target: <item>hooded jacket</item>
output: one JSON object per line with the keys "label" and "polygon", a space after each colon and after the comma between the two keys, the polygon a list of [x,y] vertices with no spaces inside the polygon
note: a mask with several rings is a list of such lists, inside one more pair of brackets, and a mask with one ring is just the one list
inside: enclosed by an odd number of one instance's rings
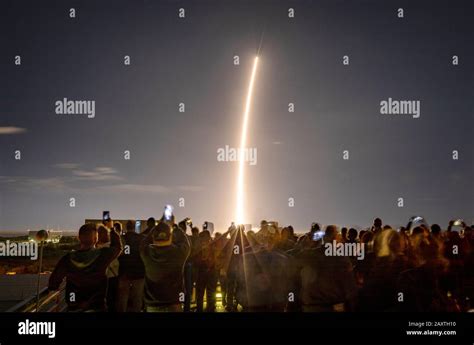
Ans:
{"label": "hooded jacket", "polygon": [[121,241],[119,236],[115,231],[111,231],[111,241],[109,247],[98,248],[94,248],[87,250],[77,250],[67,254],[61,258],[50,277],[48,286],[50,290],[58,290],[64,278],[66,278],[66,301],[69,311],[102,311],[106,310],[106,305],[105,301],[107,289],[107,280],[106,271],[111,262],[115,260],[119,255],[122,249]]}
{"label": "hooded jacket", "polygon": [[147,306],[161,306],[180,303],[180,293],[184,292],[183,274],[184,264],[190,253],[190,245],[186,235],[179,227],[173,231],[173,240],[171,244],[167,246],[157,246],[152,243],[152,230],[143,241],[140,247],[140,253],[145,269],[145,280],[144,301]]}

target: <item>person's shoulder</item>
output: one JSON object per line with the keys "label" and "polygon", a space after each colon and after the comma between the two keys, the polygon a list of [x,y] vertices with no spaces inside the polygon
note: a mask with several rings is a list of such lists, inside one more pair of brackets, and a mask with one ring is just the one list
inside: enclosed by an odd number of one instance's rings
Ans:
{"label": "person's shoulder", "polygon": [[74,250],[65,254],[59,259],[58,264],[63,263],[70,261],[71,255],[75,252],[77,251]]}

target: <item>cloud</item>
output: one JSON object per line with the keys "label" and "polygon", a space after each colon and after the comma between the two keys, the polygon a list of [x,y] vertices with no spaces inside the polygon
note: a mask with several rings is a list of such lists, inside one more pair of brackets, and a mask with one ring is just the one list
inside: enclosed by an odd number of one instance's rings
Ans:
{"label": "cloud", "polygon": [[103,174],[114,174],[118,173],[118,171],[110,167],[98,167],[94,170]]}
{"label": "cloud", "polygon": [[16,177],[8,176],[0,176],[0,183],[14,183],[18,182],[18,179]]}
{"label": "cloud", "polygon": [[28,131],[24,128],[9,126],[5,126],[7,127],[0,127],[0,135],[19,134],[27,132]]}
{"label": "cloud", "polygon": [[100,181],[105,181],[122,180],[122,178],[117,175],[118,171],[110,167],[98,167],[92,170],[73,170],[72,173],[74,176],[74,180]]}
{"label": "cloud", "polygon": [[[125,194],[130,193],[155,194],[166,194],[178,191],[183,192],[198,192],[204,190],[204,186],[194,185],[179,185],[169,186],[153,184],[125,183],[115,182],[124,180],[118,173],[116,169],[104,166],[95,168],[91,170],[81,169],[73,169],[80,164],[72,163],[60,163],[53,165],[58,168],[71,169],[72,176],[39,177],[23,176],[0,176],[0,183],[20,191],[43,190],[60,192],[89,193],[121,193]],[[96,185],[98,181],[101,185]]]}
{"label": "cloud", "polygon": [[128,192],[142,193],[146,192],[147,193],[152,193],[161,194],[168,193],[172,190],[166,186],[158,185],[136,184],[118,184],[114,185],[111,185],[98,187],[102,190],[117,192],[125,192],[130,193]]}
{"label": "cloud", "polygon": [[13,186],[16,189],[22,191],[28,191],[42,189],[46,189],[49,191],[66,191],[71,189],[63,178],[59,177],[35,178],[23,176],[0,176],[0,183]]}
{"label": "cloud", "polygon": [[36,188],[58,189],[64,190],[67,189],[66,183],[65,182],[62,178],[56,177],[52,177],[50,178],[28,178],[24,180],[25,183],[27,187]]}
{"label": "cloud", "polygon": [[54,167],[67,170],[66,175],[62,176],[44,177],[18,176],[0,176],[0,183],[8,185],[16,189],[21,190],[42,189],[51,191],[55,190],[66,191],[85,191],[90,188],[95,188],[93,185],[89,186],[84,185],[78,186],[78,183],[82,182],[111,181],[119,181],[124,179],[118,175],[118,171],[110,167],[97,167],[91,170],[81,169],[76,169],[81,165],[74,163],[59,163],[54,165]]}

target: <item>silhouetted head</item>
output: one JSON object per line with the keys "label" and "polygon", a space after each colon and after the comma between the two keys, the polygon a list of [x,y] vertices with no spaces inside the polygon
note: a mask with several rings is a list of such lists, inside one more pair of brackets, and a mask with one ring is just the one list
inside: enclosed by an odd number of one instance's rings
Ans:
{"label": "silhouetted head", "polygon": [[382,220],[379,218],[375,218],[373,224],[375,228],[381,228],[382,226]]}
{"label": "silhouetted head", "polygon": [[440,234],[441,232],[441,227],[437,224],[432,224],[431,227],[431,233],[436,236]]}
{"label": "silhouetted head", "polygon": [[288,227],[286,227],[282,229],[281,234],[281,239],[283,240],[287,240],[291,237],[291,233]]}
{"label": "silhouetted head", "polygon": [[122,233],[122,224],[119,222],[115,222],[114,224],[114,228],[117,233],[120,234]]}
{"label": "silhouetted head", "polygon": [[324,242],[331,242],[334,240],[336,240],[337,234],[337,227],[334,225],[328,225],[326,228],[324,238]]}
{"label": "silhouetted head", "polygon": [[294,235],[294,227],[293,229],[292,225],[290,225],[287,227],[291,237],[295,236]]}
{"label": "silhouetted head", "polygon": [[377,257],[393,257],[402,254],[405,248],[405,243],[402,236],[396,231],[392,229],[387,229],[375,236],[374,250],[375,250]]}
{"label": "silhouetted head", "polygon": [[347,235],[348,240],[353,241],[355,241],[358,235],[358,233],[356,229],[354,228],[350,228]]}
{"label": "silhouetted head", "polygon": [[197,236],[199,233],[199,228],[197,227],[193,227],[191,230],[191,232],[193,236]]}
{"label": "silhouetted head", "polygon": [[347,234],[348,230],[347,227],[342,227],[341,230],[341,235],[344,240],[347,239]]}
{"label": "silhouetted head", "polygon": [[156,223],[156,221],[154,217],[150,217],[149,219],[148,217],[147,224],[147,228],[151,229],[155,227]]}
{"label": "silhouetted head", "polygon": [[203,243],[207,243],[211,241],[211,236],[209,231],[207,230],[205,230],[200,233],[199,234],[199,238],[202,244]]}
{"label": "silhouetted head", "polygon": [[98,243],[102,244],[110,242],[109,230],[104,226],[100,225],[97,230],[98,236]]}
{"label": "silhouetted head", "polygon": [[412,235],[420,235],[424,234],[424,229],[420,226],[416,226],[412,231]]}
{"label": "silhouetted head", "polygon": [[311,229],[310,232],[313,233],[319,231],[320,231],[321,228],[320,227],[319,223],[315,222],[314,221],[311,225]]}
{"label": "silhouetted head", "polygon": [[131,220],[128,220],[126,224],[126,231],[129,232],[134,232],[135,230],[135,221]]}
{"label": "silhouetted head", "polygon": [[81,249],[89,249],[95,246],[98,240],[98,232],[95,224],[91,223],[86,223],[79,229],[78,238],[80,243]]}

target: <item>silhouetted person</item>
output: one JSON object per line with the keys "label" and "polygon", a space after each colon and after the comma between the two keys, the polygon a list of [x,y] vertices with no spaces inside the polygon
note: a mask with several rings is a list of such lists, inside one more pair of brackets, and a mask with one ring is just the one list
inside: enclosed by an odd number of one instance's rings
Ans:
{"label": "silhouetted person", "polygon": [[163,312],[168,311],[177,312],[182,311],[181,303],[184,302],[185,291],[184,286],[183,271],[185,262],[190,252],[190,246],[186,235],[182,229],[177,226],[171,234],[172,224],[162,221],[156,227],[152,229],[142,242],[140,248],[141,255],[145,268],[145,284],[144,299],[146,311],[151,312]]}
{"label": "silhouetted person", "polygon": [[[106,274],[108,279],[107,296],[107,308],[109,312],[116,312],[116,299],[118,288],[119,260],[116,259],[112,261],[107,269]],[[115,232],[120,235],[121,233],[121,223],[115,223],[111,230],[103,226],[98,226],[98,241],[96,245],[97,248],[110,247],[110,233]]]}
{"label": "silhouetted person", "polygon": [[294,248],[295,244],[296,244],[294,240],[293,241],[293,236],[289,227],[286,227],[282,229],[281,233],[280,238],[276,244],[274,249],[279,251],[286,252]]}
{"label": "silhouetted person", "polygon": [[242,307],[244,312],[284,312],[286,306],[290,289],[290,268],[288,256],[282,250],[273,250],[279,238],[276,233],[259,231],[254,238],[248,240],[250,244],[245,250],[243,257],[243,265],[240,266],[238,277],[237,292],[237,300]]}
{"label": "silhouetted person", "polygon": [[341,232],[341,234],[342,242],[346,242],[347,240],[348,229],[346,227],[342,227]]}
{"label": "silhouetted person", "polygon": [[314,247],[315,243],[314,244],[313,237],[314,233],[320,231],[320,226],[318,223],[314,222],[311,224],[311,228],[310,231],[299,238],[297,242],[297,247],[300,249],[306,249],[310,247]]}
{"label": "silhouetted person", "polygon": [[114,228],[116,232],[120,235],[124,235],[122,224],[119,222],[115,222],[114,224]]}
{"label": "silhouetted person", "polygon": [[68,311],[106,311],[107,278],[106,271],[111,262],[118,257],[122,249],[119,233],[118,235],[114,229],[110,234],[110,246],[100,248],[95,248],[98,238],[97,230],[95,224],[88,223],[80,227],[78,237],[80,242],[80,246],[79,250],[68,253],[60,259],[49,279],[49,290],[57,290],[65,277],[66,279],[66,292],[65,296],[68,307]]}
{"label": "silhouetted person", "polygon": [[441,227],[437,224],[432,224],[431,227],[431,233],[437,238],[439,238],[441,235]]}
{"label": "silhouetted person", "polygon": [[449,297],[448,292],[445,288],[445,284],[448,262],[441,254],[442,247],[440,246],[440,242],[436,240],[431,236],[426,237],[420,234],[413,242],[415,247],[416,259],[416,267],[405,271],[400,274],[398,282],[397,290],[403,294],[403,301],[398,303],[399,309],[403,311],[428,312],[435,312],[456,311],[457,307],[453,300]]}
{"label": "silhouetted person", "polygon": [[379,218],[375,218],[373,223],[372,230],[375,233],[377,233],[382,230],[382,220]]}
{"label": "silhouetted person", "polygon": [[[199,230],[197,227],[193,227],[191,222],[190,224],[191,230],[191,236],[187,236],[190,243],[190,254],[187,259],[185,264],[184,271],[185,290],[185,294],[184,311],[188,313],[191,309],[191,301],[193,293],[193,289],[197,279],[197,272],[198,270],[195,261],[195,256],[199,249]],[[185,221],[180,223],[182,228],[185,233],[186,231],[187,223]]]}
{"label": "silhouetted person", "polygon": [[378,250],[375,254],[375,260],[362,289],[359,292],[357,311],[394,311],[398,308],[397,279],[399,274],[403,271],[409,268],[409,263],[405,255],[405,243],[403,235],[391,229],[380,232],[380,245],[377,246]]}
{"label": "silhouetted person", "polygon": [[206,295],[206,312],[214,312],[216,303],[216,296],[215,296],[218,278],[218,273],[216,265],[217,260],[216,255],[217,254],[210,235],[209,231],[205,230],[199,234],[200,242],[200,249],[196,259],[196,267],[198,271],[196,286],[197,312],[203,312],[204,292]]}
{"label": "silhouetted person", "polygon": [[[225,246],[222,253],[223,257],[226,274],[226,311],[237,311],[238,305],[237,297],[238,281],[238,275],[242,265],[243,265],[243,254],[244,248],[249,244],[244,233],[243,227],[240,226],[236,227],[232,225],[229,229],[230,237]],[[262,221],[263,226],[266,226],[266,222]]]}
{"label": "silhouetted person", "polygon": [[129,220],[126,224],[126,232],[123,237],[124,249],[119,259],[119,279],[117,301],[117,312],[138,312],[142,310],[143,304],[143,297],[145,270],[144,265],[140,256],[140,244],[143,238],[143,236],[135,232],[135,222]]}
{"label": "silhouetted person", "polygon": [[291,225],[290,225],[286,228],[289,230],[290,234],[290,240],[291,240],[296,243],[296,242],[298,239],[299,238],[295,235],[293,226]]}
{"label": "silhouetted person", "polygon": [[156,221],[155,218],[151,217],[149,219],[148,217],[146,229],[144,230],[142,234],[144,235],[148,235],[151,231],[156,225]]}
{"label": "silhouetted person", "polygon": [[[351,263],[347,257],[334,255],[330,256],[325,254],[325,245],[308,249],[300,253],[298,258],[301,262],[301,269],[300,273],[301,281],[301,294],[302,310],[306,312],[325,312],[351,310],[355,298],[356,288],[355,280]],[[337,237],[337,228],[332,225],[327,226],[323,240],[324,243],[332,244]]]}

